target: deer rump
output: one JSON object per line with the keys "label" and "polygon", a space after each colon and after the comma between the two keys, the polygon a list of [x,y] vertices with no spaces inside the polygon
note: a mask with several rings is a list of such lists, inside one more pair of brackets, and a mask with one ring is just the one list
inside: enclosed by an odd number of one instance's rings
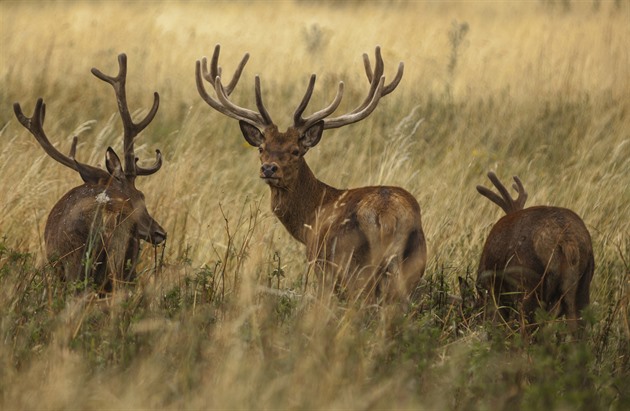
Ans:
{"label": "deer rump", "polygon": [[306,237],[307,255],[310,262],[315,262],[325,289],[333,289],[341,294],[350,296],[367,295],[389,298],[406,298],[415,288],[420,280],[426,264],[426,244],[421,226],[420,207],[414,197],[404,189],[397,187],[380,186],[368,187],[345,191],[331,206],[320,208],[317,213],[316,226]]}
{"label": "deer rump", "polygon": [[510,319],[510,307],[517,310],[519,304],[531,323],[536,309],[540,307],[558,316],[564,315],[570,320],[578,320],[580,311],[589,304],[589,291],[594,269],[594,262],[590,235],[582,220],[573,211],[558,207],[535,206],[506,214],[494,225],[485,243],[478,271],[476,288],[491,293],[485,306],[496,306],[504,319]]}

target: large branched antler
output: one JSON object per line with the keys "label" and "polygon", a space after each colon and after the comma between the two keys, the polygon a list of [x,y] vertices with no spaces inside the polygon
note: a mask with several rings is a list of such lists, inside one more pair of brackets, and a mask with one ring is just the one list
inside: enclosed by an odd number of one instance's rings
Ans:
{"label": "large branched antler", "polygon": [[[384,66],[380,47],[376,46],[376,63],[373,71],[368,55],[364,53],[363,58],[366,75],[370,84],[367,96],[361,104],[350,112],[344,115],[332,118],[328,118],[338,107],[342,99],[344,90],[344,83],[340,81],[336,96],[329,105],[304,119],[303,114],[312,96],[317,75],[312,74],[305,94],[293,115],[293,127],[303,131],[309,128],[316,123],[323,120],[325,129],[340,127],[357,122],[367,117],[376,107],[382,97],[392,92],[401,81],[405,64],[400,63],[394,80],[385,86]],[[262,101],[259,75],[255,77],[255,93],[258,112],[237,105],[230,101],[229,96],[236,85],[249,58],[249,54],[245,54],[238,66],[228,86],[224,87],[221,78],[221,69],[218,64],[220,45],[216,45],[209,69],[206,57],[196,63],[196,81],[198,92],[207,104],[223,114],[235,119],[248,122],[262,129],[274,124]],[[204,79],[210,83],[216,92],[216,98],[209,95],[204,86]]]}
{"label": "large branched antler", "polygon": [[[226,88],[223,85],[221,79],[222,70],[218,63],[220,51],[220,45],[216,44],[211,61],[210,70],[208,70],[207,59],[205,56],[201,61],[196,61],[196,84],[199,93],[206,103],[216,110],[225,115],[234,119],[246,121],[263,129],[273,124],[271,117],[263,104],[259,76],[255,77],[255,88],[256,102],[259,112],[240,107],[229,100],[229,96],[233,91],[239,80],[245,65],[249,59],[249,54],[246,53],[236,69],[232,79]],[[217,95],[217,100],[208,94],[203,83],[204,78],[211,84]]]}
{"label": "large branched antler", "polygon": [[157,112],[159,105],[159,94],[154,91],[154,102],[149,112],[144,119],[137,123],[133,122],[128,106],[126,94],[127,56],[123,53],[118,56],[119,70],[117,77],[106,75],[96,68],[92,68],[91,71],[96,77],[112,85],[114,89],[117,101],[118,108],[123,125],[124,133],[124,154],[125,164],[124,169],[127,179],[133,181],[137,175],[150,175],[156,172],[161,168],[162,162],[161,152],[156,149],[156,160],[153,165],[147,168],[140,167],[137,163],[139,158],[135,157],[134,146],[134,139],[143,129],[147,127],[154,118]]}
{"label": "large branched antler", "polygon": [[312,73],[305,95],[294,113],[293,120],[294,118],[294,127],[299,128],[303,130],[307,129],[318,121],[332,114],[338,107],[342,99],[344,90],[344,83],[340,82],[338,86],[338,90],[334,100],[325,108],[314,113],[310,116],[304,119],[302,115],[306,108],[309,102],[313,92],[316,79],[316,75]]}
{"label": "large branched antler", "polygon": [[385,86],[384,66],[380,46],[377,46],[375,50],[376,63],[373,71],[367,53],[363,54],[364,67],[370,86],[367,96],[361,104],[350,112],[341,116],[333,118],[325,118],[329,115],[337,108],[343,94],[343,83],[340,83],[338,92],[335,99],[331,105],[305,119],[301,117],[311,97],[315,81],[315,75],[312,75],[305,95],[294,115],[294,126],[303,129],[307,129],[320,120],[324,120],[324,129],[328,129],[337,128],[360,121],[368,116],[375,109],[379,102],[380,98],[392,92],[401,81],[404,70],[404,63],[400,61],[397,73],[393,81],[389,84]]}
{"label": "large branched antler", "polygon": [[[214,86],[216,78],[222,76],[222,69],[218,64],[220,52],[220,46],[218,43],[215,47],[211,61],[210,70],[208,70],[207,62],[207,58],[203,57],[201,61],[202,74],[205,79]],[[232,92],[237,84],[244,68],[249,59],[249,53],[245,53],[243,58],[237,67],[231,81],[225,89],[227,95],[229,96]]]}
{"label": "large branched antler", "polygon": [[110,176],[102,169],[78,162],[75,158],[78,139],[75,135],[68,157],[55,148],[48,138],[43,128],[45,118],[46,106],[42,98],[38,98],[32,117],[28,117],[24,115],[19,103],[14,103],[14,111],[18,120],[36,139],[40,145],[48,155],[60,163],[80,173],[86,183],[86,176],[91,175],[97,179],[101,178],[106,179]]}
{"label": "large branched antler", "polygon": [[504,210],[506,214],[523,209],[525,205],[528,195],[524,188],[520,179],[516,176],[513,177],[514,181],[513,188],[518,192],[518,196],[515,200],[511,197],[508,191],[498,178],[494,172],[489,172],[488,177],[501,195],[501,197],[491,190],[483,186],[479,185],[476,188],[480,194],[486,197],[499,206]]}

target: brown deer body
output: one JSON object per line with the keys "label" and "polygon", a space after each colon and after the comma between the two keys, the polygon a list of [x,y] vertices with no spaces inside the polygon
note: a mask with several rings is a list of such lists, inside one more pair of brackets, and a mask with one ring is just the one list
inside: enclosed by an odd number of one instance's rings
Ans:
{"label": "brown deer body", "polygon": [[590,284],[594,270],[594,259],[590,234],[581,218],[571,210],[565,208],[545,206],[524,207],[527,195],[518,177],[514,177],[518,198],[514,201],[493,172],[487,175],[499,191],[501,196],[482,186],[476,186],[479,192],[501,207],[506,213],[492,228],[484,246],[478,270],[477,289],[487,292],[486,308],[499,307],[499,312],[505,320],[510,317],[510,310],[521,308],[529,323],[533,322],[534,311],[540,307],[557,316],[563,315],[567,318],[571,331],[577,331],[581,310],[589,304]]}
{"label": "brown deer body", "polygon": [[[344,83],[340,83],[337,95],[330,105],[306,118],[301,117],[313,93],[315,74],[311,78],[306,94],[294,114],[294,124],[284,132],[280,132],[263,105],[258,76],[255,85],[257,112],[236,106],[228,98],[239,78],[248,56],[244,57],[237,69],[233,79],[225,89],[222,83],[218,64],[219,46],[216,46],[209,72],[206,59],[197,63],[196,77],[198,90],[203,99],[216,110],[238,120],[244,137],[249,144],[259,149],[261,164],[259,177],[269,185],[271,193],[271,206],[274,213],[292,236],[306,246],[307,258],[318,269],[324,289],[391,298],[407,298],[420,280],[425,268],[426,258],[426,246],[421,224],[420,206],[411,194],[399,187],[377,186],[345,190],[331,187],[316,178],[304,159],[304,155],[319,142],[325,129],[339,127],[359,121],[371,114],[381,97],[392,92],[402,77],[402,62],[393,83],[384,85],[383,64],[379,48],[376,49],[376,65],[373,73],[368,58],[364,56],[365,67],[370,85],[368,95],[362,104],[350,113],[336,118],[328,118],[340,104]],[[205,91],[203,78],[216,90],[217,100]]]}
{"label": "brown deer body", "polygon": [[114,87],[124,128],[125,166],[110,146],[106,153],[106,170],[78,162],[75,158],[77,138],[74,138],[69,157],[59,152],[50,142],[43,129],[45,106],[42,99],[38,99],[32,118],[24,116],[19,103],[14,103],[14,111],[21,124],[31,132],[48,155],[57,161],[79,173],[84,184],[69,191],[58,201],[49,214],[45,229],[45,241],[48,260],[60,271],[63,278],[68,281],[85,280],[94,283],[99,290],[110,291],[117,281],[126,281],[133,278],[140,248],[139,240],[144,240],[156,245],[166,240],[166,232],[153,218],[146,208],[144,196],[135,186],[135,176],[153,174],[160,169],[162,162],[161,154],[158,149],[155,163],[149,168],[139,167],[134,152],[134,137],[151,122],[157,111],[160,97],[155,93],[153,107],[145,119],[136,124],[131,120],[125,94],[126,68],[126,56],[122,53],[119,57],[120,70],[117,77],[108,77],[96,69],[92,69],[93,74]]}

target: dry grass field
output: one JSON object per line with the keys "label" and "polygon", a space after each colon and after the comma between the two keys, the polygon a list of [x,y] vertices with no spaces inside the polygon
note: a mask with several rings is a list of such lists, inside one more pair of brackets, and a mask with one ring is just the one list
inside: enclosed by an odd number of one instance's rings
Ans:
{"label": "dry grass field", "polygon": [[[354,2],[298,1],[79,2],[0,1],[0,409],[459,409],[630,409],[630,2],[625,1],[417,2],[396,1]],[[387,315],[388,310],[315,300],[303,247],[292,239],[270,211],[268,188],[258,180],[258,153],[243,140],[237,123],[210,109],[197,94],[194,77],[195,60],[211,54],[216,43],[222,44],[221,64],[230,75],[245,51],[252,55],[232,99],[245,107],[254,107],[254,75],[260,74],[267,108],[282,128],[287,126],[313,72],[319,77],[309,110],[320,110],[332,97],[340,80],[347,86],[340,112],[358,105],[368,89],[360,54],[382,47],[386,73],[391,79],[400,60],[406,62],[403,81],[364,122],[325,132],[321,142],[306,158],[318,178],[338,188],[380,184],[403,186],[419,200],[429,252],[426,293],[404,314]],[[60,150],[67,152],[74,135],[79,135],[78,159],[102,166],[107,145],[121,151],[122,130],[111,88],[90,74],[91,67],[115,74],[120,52],[128,53],[128,99],[139,117],[150,108],[153,91],[160,92],[161,104],[156,119],[138,138],[136,153],[149,160],[158,147],[166,160],[158,174],[137,179],[151,213],[169,233],[165,247],[143,246],[143,271],[137,283],[105,299],[79,294],[52,276],[44,255],[43,230],[49,210],[67,190],[82,183],[78,175],[49,158],[14,116],[12,106],[18,100],[29,117],[39,96],[47,103],[45,130]],[[577,342],[567,337],[565,324],[539,315],[543,326],[529,339],[516,329],[482,322],[466,309],[444,303],[444,293],[458,294],[457,277],[475,274],[485,236],[503,211],[475,192],[492,169],[505,181],[518,174],[529,193],[528,203],[569,207],[583,218],[592,236],[596,263],[585,337]]]}

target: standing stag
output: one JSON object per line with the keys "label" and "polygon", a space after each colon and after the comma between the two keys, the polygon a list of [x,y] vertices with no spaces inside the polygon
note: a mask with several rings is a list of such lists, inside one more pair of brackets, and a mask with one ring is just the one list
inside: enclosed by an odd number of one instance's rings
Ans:
{"label": "standing stag", "polygon": [[[258,112],[237,106],[229,98],[249,57],[246,53],[229,84],[224,87],[221,77],[221,69],[218,65],[220,46],[216,45],[209,69],[206,58],[196,62],[196,77],[197,89],[205,102],[220,113],[238,120],[245,140],[259,150],[261,163],[259,177],[271,188],[271,209],[292,236],[305,245],[309,262],[315,263],[323,289],[333,289],[339,292],[365,293],[381,298],[407,298],[416,286],[425,269],[426,249],[419,204],[411,194],[399,187],[377,186],[348,189],[337,189],[322,182],[316,178],[303,157],[308,150],[318,144],[325,129],[337,128],[357,122],[367,117],[375,108],[381,98],[394,90],[402,78],[404,64],[400,63],[396,77],[390,84],[385,85],[384,66],[379,47],[376,48],[376,64],[373,71],[368,56],[364,55],[365,70],[370,84],[368,93],[362,104],[350,112],[339,117],[329,118],[339,105],[343,94],[343,83],[340,82],[336,96],[330,105],[305,118],[303,114],[313,93],[316,76],[312,75],[304,97],[293,115],[293,125],[284,132],[280,132],[263,104],[259,77],[255,76],[255,96]],[[216,98],[209,95],[204,86],[204,78],[215,90]]]}
{"label": "standing stag", "polygon": [[581,311],[589,302],[589,289],[594,270],[594,260],[590,235],[584,223],[579,216],[569,209],[547,206],[524,207],[527,198],[527,194],[519,178],[515,176],[513,188],[518,191],[518,197],[513,199],[494,173],[490,171],[487,175],[499,192],[500,196],[486,187],[477,186],[478,192],[502,208],[506,213],[492,228],[484,246],[479,266],[476,287],[486,295],[486,307],[490,309],[497,307],[502,318],[508,319],[512,311],[520,309],[531,324],[534,312],[539,306],[557,316],[565,315],[573,332],[577,331]]}
{"label": "standing stag", "polygon": [[101,290],[110,292],[117,281],[133,279],[139,254],[139,240],[144,240],[157,245],[166,239],[166,233],[147,211],[144,194],[135,187],[136,176],[151,175],[158,171],[163,163],[160,151],[156,149],[156,162],[147,169],[138,165],[134,150],[134,139],[153,119],[157,112],[159,104],[159,95],[155,91],[153,106],[145,118],[137,124],[132,121],[127,102],[125,88],[127,68],[126,54],[119,54],[119,74],[115,77],[109,77],[93,67],[92,73],[98,78],[112,85],[114,89],[124,129],[124,169],[118,156],[110,146],[106,152],[106,171],[77,161],[75,155],[78,138],[74,137],[69,156],[62,154],[51,144],[43,129],[45,105],[40,97],[37,101],[33,115],[30,119],[24,115],[19,103],[14,103],[14,111],[21,124],[30,131],[47,154],[60,163],[78,172],[85,183],[69,191],[58,201],[49,214],[45,229],[45,240],[48,259],[60,270],[63,278],[68,281],[85,280],[92,281]]}

